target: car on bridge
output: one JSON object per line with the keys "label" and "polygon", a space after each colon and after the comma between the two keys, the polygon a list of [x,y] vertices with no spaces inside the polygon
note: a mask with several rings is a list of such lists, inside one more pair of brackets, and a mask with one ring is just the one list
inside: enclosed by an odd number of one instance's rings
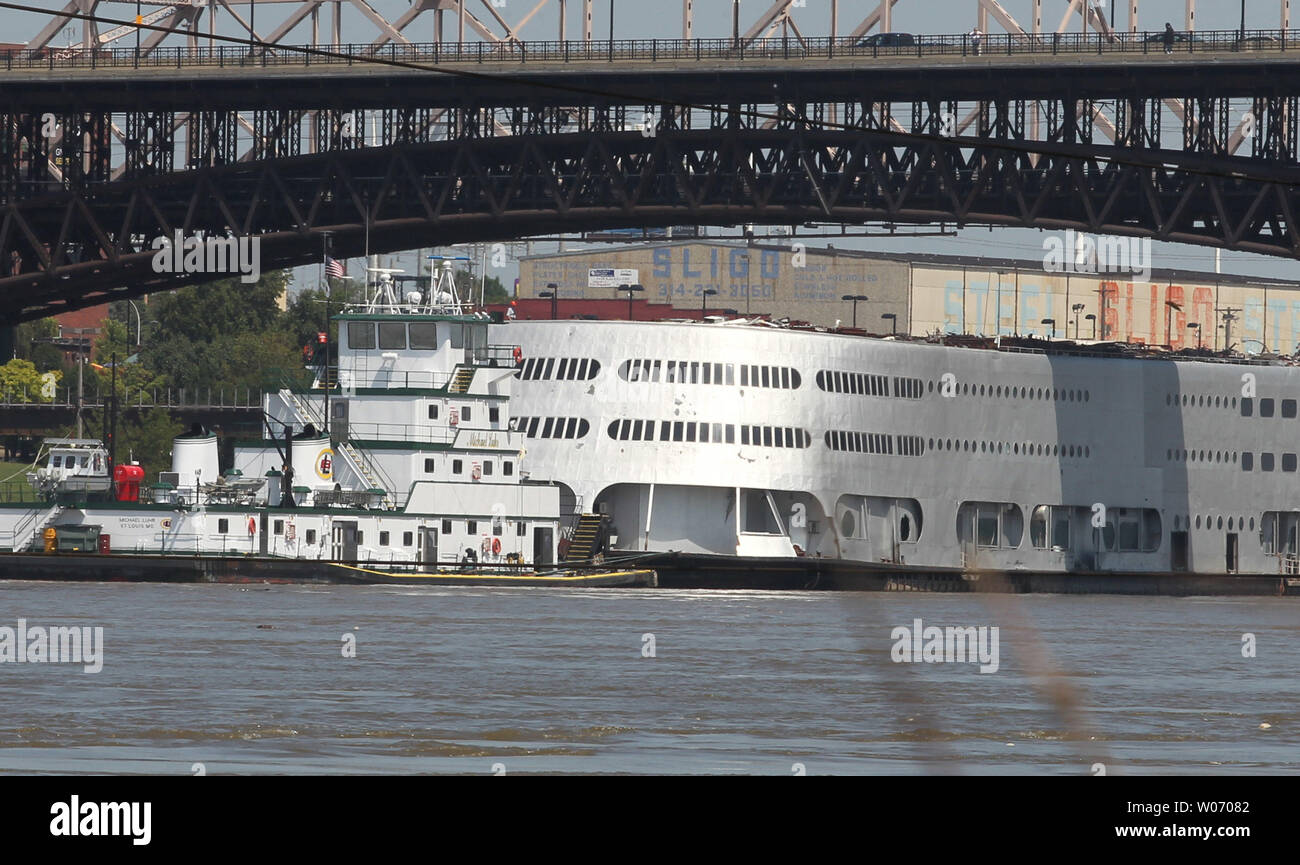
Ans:
{"label": "car on bridge", "polygon": [[918,43],[917,37],[911,33],[891,32],[873,34],[862,39],[857,43],[857,47],[915,47]]}

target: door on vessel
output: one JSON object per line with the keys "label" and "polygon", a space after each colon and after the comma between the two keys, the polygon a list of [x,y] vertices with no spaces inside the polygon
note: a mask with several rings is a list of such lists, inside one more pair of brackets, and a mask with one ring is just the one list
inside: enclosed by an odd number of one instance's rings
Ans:
{"label": "door on vessel", "polygon": [[533,562],[534,566],[549,565],[553,563],[553,530],[549,527],[539,527],[534,529],[534,539]]}
{"label": "door on vessel", "polygon": [[1226,534],[1226,546],[1225,553],[1226,563],[1225,565],[1227,573],[1235,573],[1238,569],[1238,534],[1234,532]]}
{"label": "door on vessel", "polygon": [[1188,533],[1184,531],[1176,531],[1171,533],[1171,571],[1188,571]]}
{"label": "door on vessel", "polygon": [[438,559],[438,532],[436,528],[428,527],[423,527],[421,530],[421,560],[424,565],[436,566]]}
{"label": "door on vessel", "polygon": [[268,533],[268,516],[265,512],[260,515],[259,534],[259,552],[264,555],[268,553],[269,542]]}
{"label": "door on vessel", "polygon": [[332,531],[332,558],[337,561],[357,561],[357,522],[335,522]]}
{"label": "door on vessel", "polygon": [[349,437],[348,432],[349,402],[343,398],[331,403],[331,428],[334,441],[347,441]]}

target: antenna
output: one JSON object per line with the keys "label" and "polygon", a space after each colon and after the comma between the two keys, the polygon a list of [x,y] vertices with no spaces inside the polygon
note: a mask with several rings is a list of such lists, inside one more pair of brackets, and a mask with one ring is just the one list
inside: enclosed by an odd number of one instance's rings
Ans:
{"label": "antenna", "polygon": [[1221,314],[1225,336],[1224,343],[1224,347],[1225,351],[1230,351],[1232,346],[1231,339],[1231,323],[1239,318],[1235,313],[1242,311],[1242,308],[1222,307],[1214,310]]}

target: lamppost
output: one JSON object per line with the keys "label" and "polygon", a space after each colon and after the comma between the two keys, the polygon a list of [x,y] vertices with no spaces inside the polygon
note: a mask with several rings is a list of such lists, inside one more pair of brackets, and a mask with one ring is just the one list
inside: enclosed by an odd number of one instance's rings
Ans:
{"label": "lamppost", "polygon": [[1055,339],[1055,330],[1056,320],[1053,318],[1043,318],[1040,323],[1044,325],[1050,325],[1051,330],[1050,333],[1050,338]]}
{"label": "lamppost", "polygon": [[1172,314],[1174,310],[1182,311],[1182,306],[1170,300],[1165,300],[1166,312],[1166,338],[1168,347],[1172,348],[1171,322]]}
{"label": "lamppost", "polygon": [[554,320],[558,318],[558,285],[552,282],[547,284],[547,291],[539,292],[538,296],[542,298],[550,298],[551,302],[551,319]]}
{"label": "lamppost", "polygon": [[[141,335],[142,323],[138,309],[133,301],[129,299],[127,299],[130,309],[135,312],[137,320],[137,342],[136,340],[137,349],[141,344]],[[128,345],[129,343],[129,314],[128,316]]]}
{"label": "lamppost", "polygon": [[1245,12],[1246,0],[1241,0],[1240,33],[1239,38],[1244,40],[1245,34]]}
{"label": "lamppost", "polygon": [[1196,331],[1197,341],[1197,349],[1200,350],[1202,346],[1200,324],[1198,323],[1187,323],[1187,329],[1193,329]]}
{"label": "lamppost", "polygon": [[842,300],[852,302],[853,305],[852,310],[852,326],[856,329],[856,306],[858,302],[864,302],[870,299],[866,296],[862,295],[843,295]]}
{"label": "lamppost", "polygon": [[1092,340],[1096,341],[1097,337],[1097,333],[1096,329],[1097,325],[1097,316],[1094,314],[1089,314],[1085,316],[1085,320],[1090,320],[1092,323]]}
{"label": "lamppost", "polygon": [[703,321],[706,317],[707,299],[709,296],[718,294],[717,289],[705,288],[702,292],[701,320]]}
{"label": "lamppost", "polygon": [[897,335],[897,314],[893,313],[885,313],[881,315],[881,320],[890,320],[892,325],[891,335]]}
{"label": "lamppost", "polygon": [[1071,308],[1074,314],[1076,329],[1076,333],[1075,340],[1079,339],[1079,313],[1086,307],[1081,303],[1075,303]]}
{"label": "lamppost", "polygon": [[626,291],[628,294],[628,301],[629,305],[628,314],[628,321],[633,321],[633,298],[635,292],[642,292],[645,290],[643,285],[639,284],[628,285],[628,284],[619,285],[618,291]]}

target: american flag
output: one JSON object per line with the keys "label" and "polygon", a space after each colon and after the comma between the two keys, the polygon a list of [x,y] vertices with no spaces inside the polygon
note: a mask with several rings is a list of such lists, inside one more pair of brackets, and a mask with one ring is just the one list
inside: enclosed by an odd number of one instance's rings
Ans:
{"label": "american flag", "polygon": [[326,277],[339,278],[346,278],[346,272],[343,263],[330,257],[326,257],[325,270]]}

